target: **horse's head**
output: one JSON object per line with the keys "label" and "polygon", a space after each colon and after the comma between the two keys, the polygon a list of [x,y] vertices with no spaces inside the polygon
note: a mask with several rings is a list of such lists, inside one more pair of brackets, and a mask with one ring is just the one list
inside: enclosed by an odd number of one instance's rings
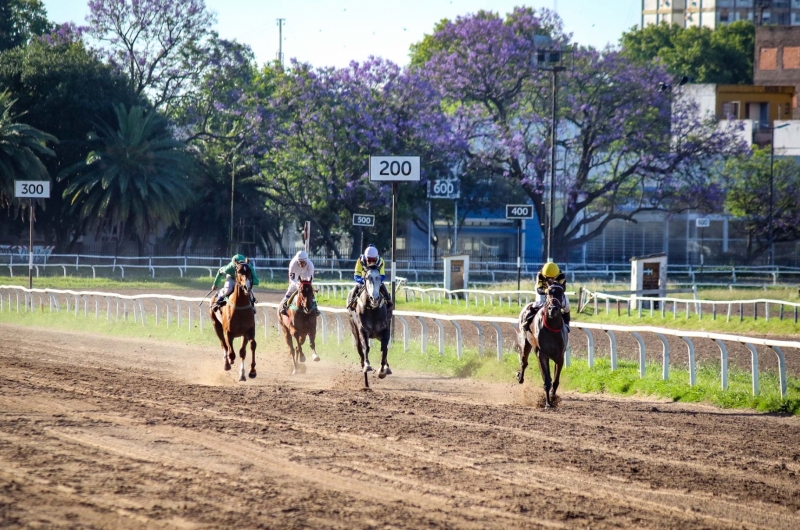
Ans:
{"label": "horse's head", "polygon": [[241,262],[237,264],[236,273],[236,281],[239,286],[243,289],[245,293],[248,293],[252,287],[252,272],[250,264],[247,262]]}
{"label": "horse's head", "polygon": [[381,297],[380,290],[381,283],[382,281],[380,272],[375,269],[369,269],[369,270],[365,278],[365,291],[369,299],[370,305],[374,307],[379,305]]}
{"label": "horse's head", "polygon": [[302,280],[300,283],[300,287],[298,291],[297,302],[298,307],[307,313],[313,310],[314,302],[314,291],[312,283],[310,280]]}
{"label": "horse's head", "polygon": [[548,287],[545,309],[549,318],[553,318],[560,314],[562,309],[562,301],[564,294],[564,287],[558,284],[553,284]]}

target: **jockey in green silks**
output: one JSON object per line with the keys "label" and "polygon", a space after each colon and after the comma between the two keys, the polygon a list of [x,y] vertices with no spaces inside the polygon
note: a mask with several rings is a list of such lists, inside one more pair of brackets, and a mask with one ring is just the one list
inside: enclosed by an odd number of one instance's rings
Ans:
{"label": "jockey in green silks", "polygon": [[[235,284],[235,277],[238,263],[247,262],[247,258],[241,254],[237,254],[232,257],[230,262],[219,269],[214,281],[213,288],[219,289],[212,301],[212,307],[216,309],[225,305],[226,299],[233,291]],[[251,264],[250,268],[252,275],[252,282],[253,286],[259,285],[259,280],[256,274],[255,269]],[[255,313],[256,310],[255,305],[256,301],[251,288],[250,293],[251,302]]]}

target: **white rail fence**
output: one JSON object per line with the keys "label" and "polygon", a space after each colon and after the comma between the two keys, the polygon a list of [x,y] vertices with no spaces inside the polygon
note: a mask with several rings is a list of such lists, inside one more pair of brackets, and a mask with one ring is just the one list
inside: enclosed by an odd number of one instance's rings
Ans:
{"label": "white rail fence", "polygon": [[[424,288],[409,286],[403,286],[406,301],[421,301],[431,303],[443,304],[445,300],[451,305],[459,305],[462,300],[467,308],[471,304],[477,307],[481,305],[486,306],[488,301],[488,305],[494,306],[496,301],[499,306],[503,306],[505,302],[509,307],[526,305],[537,297],[536,291],[524,290],[493,290],[465,289],[451,290],[437,287],[431,288]],[[566,296],[574,296],[576,292],[566,292]]]}
{"label": "white rail fence", "polygon": [[[675,320],[680,313],[688,319],[693,313],[699,320],[705,316],[715,320],[719,316],[724,316],[727,322],[737,318],[742,322],[745,317],[745,309],[752,307],[752,318],[757,321],[759,317],[759,307],[763,306],[763,318],[768,322],[776,318],[781,321],[791,318],[797,325],[800,312],[800,303],[782,300],[768,299],[728,300],[724,301],[642,296],[636,295],[636,313],[639,318],[646,314],[653,316],[658,313],[665,319],[670,312]],[[606,314],[612,312],[612,303],[616,308],[618,313],[622,314],[622,306],[624,302],[627,315],[631,316],[632,297],[598,292],[592,292],[584,289],[581,308],[593,304],[594,314],[598,314],[598,310],[604,305]],[[646,304],[650,308],[642,308]]]}
{"label": "white rail fence", "polygon": [[[191,270],[202,271],[213,277],[217,269],[227,262],[228,257],[186,256],[155,256],[133,257],[84,254],[43,254],[34,256],[36,277],[50,268],[58,269],[66,277],[69,271],[91,270],[93,277],[105,270],[124,278],[126,269],[147,271],[153,279],[158,271],[177,271],[181,278]],[[774,266],[711,266],[699,267],[691,265],[668,264],[668,277],[688,278],[689,283],[704,286],[758,285],[777,284],[781,281],[800,281],[800,267]],[[613,283],[627,280],[630,276],[630,265],[621,263],[610,264],[568,263],[563,266],[569,282],[604,279]],[[487,261],[476,261],[471,264],[471,274],[493,283],[517,279],[517,262]],[[409,260],[397,260],[399,272],[412,277],[416,283],[422,275],[427,278],[441,276],[440,262]],[[312,257],[318,272],[344,280],[352,277],[352,267],[337,267],[342,261],[327,257]],[[258,269],[269,273],[270,277],[284,277],[289,260],[285,258],[253,258]],[[28,255],[2,254],[0,258],[0,264],[7,267],[11,276],[28,267]],[[527,262],[522,265],[523,278],[534,280],[541,264],[537,262]]]}
{"label": "white rail fence", "polygon": [[[209,300],[202,298],[152,294],[138,295],[123,295],[115,293],[50,289],[28,289],[23,287],[0,285],[0,311],[44,311],[47,306],[52,314],[63,310],[88,317],[91,309],[96,319],[101,318],[101,309],[107,320],[127,320],[130,314],[134,322],[146,327],[148,318],[146,307],[153,303],[152,315],[156,326],[163,322],[168,326],[186,327],[190,330],[196,329],[193,318],[197,318],[201,334],[204,330],[207,315],[201,306]],[[696,385],[695,341],[710,340],[716,344],[720,353],[720,383],[723,390],[728,389],[728,346],[732,343],[744,345],[750,351],[752,388],[753,395],[759,394],[759,354],[756,346],[768,347],[777,356],[780,394],[785,399],[787,391],[787,372],[784,348],[800,350],[800,342],[775,340],[726,334],[678,330],[646,326],[627,326],[574,322],[571,327],[585,334],[587,341],[587,360],[590,367],[594,367],[597,347],[594,331],[604,333],[608,338],[611,370],[616,370],[618,365],[618,352],[616,333],[629,333],[638,343],[638,361],[640,378],[645,376],[647,352],[642,333],[652,333],[661,343],[662,379],[669,380],[671,349],[666,337],[671,336],[682,340],[687,349],[690,385]],[[455,332],[456,355],[461,359],[464,342],[462,325],[472,326],[477,330],[479,355],[483,355],[488,330],[493,331],[498,361],[502,361],[505,354],[503,343],[504,331],[515,336],[518,330],[516,318],[395,311],[395,315],[402,326],[402,346],[404,352],[409,350],[412,331],[410,323],[416,320],[420,327],[419,343],[423,352],[428,351],[428,326],[431,321],[438,331],[438,351],[442,356],[445,352],[446,322]],[[334,324],[338,345],[351,335],[345,332],[346,308],[319,307],[321,314],[321,343],[327,343],[330,324]],[[264,324],[264,337],[268,335],[271,321],[277,322],[276,316],[262,310],[260,314]],[[277,309],[278,303],[258,303],[257,307]],[[567,348],[566,367],[571,363],[571,349]]]}

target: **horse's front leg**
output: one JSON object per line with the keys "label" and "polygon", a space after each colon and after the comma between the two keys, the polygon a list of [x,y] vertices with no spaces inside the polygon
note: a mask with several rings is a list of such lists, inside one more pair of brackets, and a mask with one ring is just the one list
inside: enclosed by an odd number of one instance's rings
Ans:
{"label": "horse's front leg", "polygon": [[550,391],[552,383],[550,371],[549,360],[546,356],[542,354],[541,350],[537,346],[536,351],[541,375],[544,382],[545,406],[548,409],[552,407],[552,401],[550,395]]}
{"label": "horse's front leg", "polygon": [[[285,326],[281,319],[281,326],[284,336],[285,341],[289,349],[290,356],[292,360],[293,366],[292,375],[296,374],[297,368],[297,363],[295,351],[291,331],[286,324]],[[279,318],[283,318],[280,314]]]}
{"label": "horse's front leg", "polygon": [[242,342],[241,346],[239,350],[240,364],[240,377],[239,382],[246,382],[245,371],[245,362],[247,349],[247,345],[249,341],[248,337],[246,335],[242,337]]}
{"label": "horse's front leg", "polygon": [[296,350],[299,358],[299,362],[305,363],[306,359],[302,349],[302,345],[304,344],[305,340],[305,335],[300,333],[296,331],[294,335],[295,340],[297,344]]}
{"label": "horse's front leg", "polygon": [[388,346],[390,339],[390,333],[389,329],[385,329],[381,335],[381,351],[382,355],[381,364],[381,368],[378,377],[381,379],[385,378],[387,375],[391,375],[392,373],[387,361],[388,353]]}
{"label": "horse's front leg", "polygon": [[257,344],[255,340],[255,329],[253,329],[250,334],[250,338],[251,362],[250,370],[248,375],[252,379],[256,378],[256,357],[255,353]]}
{"label": "horse's front leg", "polygon": [[555,400],[557,389],[559,385],[560,377],[563,365],[563,358],[561,362],[554,362],[554,373],[551,392],[551,401]]}
{"label": "horse's front leg", "polygon": [[235,362],[235,353],[234,344],[235,336],[229,331],[225,331],[225,339],[227,352],[226,363],[226,370],[229,370],[231,365]]}
{"label": "horse's front leg", "polygon": [[529,354],[530,354],[532,347],[531,343],[527,339],[526,334],[525,336],[524,331],[521,337],[522,344],[521,347],[518,343],[519,353],[519,360],[520,366],[519,370],[516,375],[519,384],[523,384],[525,371],[528,365]]}
{"label": "horse's front leg", "polygon": [[309,345],[312,351],[312,360],[316,362],[316,361],[320,361],[320,357],[318,355],[316,351],[315,347],[316,325],[310,329],[308,335]]}
{"label": "horse's front leg", "polygon": [[360,339],[362,347],[363,354],[362,359],[362,371],[365,373],[373,371],[368,358],[370,348],[369,341],[369,336],[366,331],[362,329],[360,335]]}

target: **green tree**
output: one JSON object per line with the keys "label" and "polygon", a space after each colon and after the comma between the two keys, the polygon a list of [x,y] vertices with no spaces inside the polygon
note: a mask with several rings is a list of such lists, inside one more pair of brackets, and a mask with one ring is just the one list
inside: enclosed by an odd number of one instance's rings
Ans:
{"label": "green tree", "polygon": [[[765,254],[769,249],[770,162],[770,152],[768,148],[756,149],[750,157],[730,159],[724,166],[724,174],[728,182],[728,193],[726,199],[726,210],[740,219],[747,235],[746,260],[751,261]],[[776,243],[796,241],[800,239],[800,165],[791,158],[777,157],[774,162],[773,171],[773,241]]]}
{"label": "green tree", "polygon": [[41,0],[0,0],[0,52],[9,49],[25,44],[33,37],[43,35],[51,31],[53,27],[52,23],[48,20],[45,8]]}
{"label": "green tree", "polygon": [[49,180],[49,173],[39,157],[43,155],[50,156],[54,155],[53,151],[47,147],[47,143],[57,143],[56,138],[33,127],[17,122],[20,115],[12,113],[12,107],[15,103],[8,91],[3,91],[0,95],[0,206],[9,207],[14,197],[14,180],[18,179],[33,180]]}
{"label": "green tree", "polygon": [[634,28],[623,34],[620,40],[623,54],[637,63],[649,62],[657,58],[663,61],[670,73],[674,75],[686,75],[701,83],[734,84],[753,84],[753,71],[755,27],[750,21],[737,21],[714,30],[704,27],[683,28],[675,24],[650,25],[640,29]]}
{"label": "green tree", "polygon": [[[87,136],[94,128],[93,122],[114,122],[114,105],[122,103],[129,107],[139,102],[123,77],[101,61],[79,41],[63,41],[53,45],[35,40],[30,44],[0,53],[0,86],[6,87],[17,102],[14,108],[26,111],[25,122],[36,129],[50,133],[61,140],[55,151],[55,155],[42,160],[51,176],[55,177],[64,169],[84,160],[92,148]],[[81,223],[77,216],[69,214],[71,209],[62,196],[66,181],[52,183],[51,198],[47,200],[46,209],[37,213],[37,232],[43,233],[46,238],[63,246],[62,250],[68,250],[69,241],[75,241],[80,234]]]}
{"label": "green tree", "polygon": [[86,229],[99,234],[103,232],[116,233],[121,243],[130,235],[138,241],[140,254],[144,252],[145,240],[158,229],[178,222],[180,212],[189,201],[191,192],[188,176],[193,162],[184,145],[172,137],[165,119],[153,111],[147,113],[142,106],[132,106],[129,111],[121,104],[115,108],[117,127],[102,123],[98,124],[98,133],[93,136],[99,145],[84,161],[64,170],[59,176],[59,180],[68,180],[69,184],[64,191],[64,197],[69,199],[73,212],[79,215]]}

